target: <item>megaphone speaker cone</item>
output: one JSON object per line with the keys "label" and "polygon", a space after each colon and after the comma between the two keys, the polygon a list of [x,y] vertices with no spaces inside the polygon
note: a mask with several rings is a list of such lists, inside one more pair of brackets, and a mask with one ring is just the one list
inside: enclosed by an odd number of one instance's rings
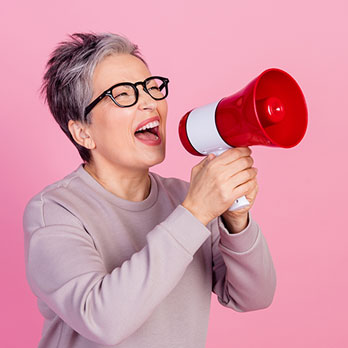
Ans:
{"label": "megaphone speaker cone", "polygon": [[216,115],[216,125],[221,136],[228,144],[235,147],[240,146],[261,145],[286,148],[295,146],[301,141],[305,133],[307,126],[307,109],[304,97],[300,88],[294,79],[287,73],[279,69],[268,69],[253,80],[244,88],[240,91],[228,97],[222,99],[217,106]]}

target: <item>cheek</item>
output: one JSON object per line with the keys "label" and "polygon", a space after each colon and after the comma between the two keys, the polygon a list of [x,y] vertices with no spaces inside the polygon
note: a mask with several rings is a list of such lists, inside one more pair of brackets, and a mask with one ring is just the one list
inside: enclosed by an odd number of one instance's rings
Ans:
{"label": "cheek", "polygon": [[158,106],[158,111],[165,126],[166,121],[167,117],[168,107],[167,102],[164,98]]}
{"label": "cheek", "polygon": [[130,118],[126,115],[112,114],[104,114],[98,123],[95,134],[96,136],[97,146],[102,147],[107,147],[111,145],[115,145],[121,146],[132,141],[131,126],[129,122]]}

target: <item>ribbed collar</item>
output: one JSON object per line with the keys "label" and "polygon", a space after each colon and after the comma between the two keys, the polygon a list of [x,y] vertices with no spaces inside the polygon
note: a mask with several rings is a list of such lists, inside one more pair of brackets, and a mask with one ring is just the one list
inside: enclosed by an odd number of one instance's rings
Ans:
{"label": "ribbed collar", "polygon": [[157,200],[158,194],[158,185],[156,180],[153,174],[149,172],[151,183],[150,193],[146,199],[139,202],[135,202],[126,200],[119,197],[107,190],[93,177],[85,170],[82,162],[75,171],[78,176],[80,176],[83,181],[95,191],[102,195],[106,200],[122,209],[132,211],[142,211],[148,209],[154,205]]}

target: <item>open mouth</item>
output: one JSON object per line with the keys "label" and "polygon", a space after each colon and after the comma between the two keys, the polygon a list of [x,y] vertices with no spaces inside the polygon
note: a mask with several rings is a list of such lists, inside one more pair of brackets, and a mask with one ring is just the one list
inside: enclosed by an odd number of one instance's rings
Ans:
{"label": "open mouth", "polygon": [[156,121],[151,122],[140,128],[135,132],[135,137],[139,139],[139,140],[152,141],[157,141],[159,138],[159,121],[155,120]]}

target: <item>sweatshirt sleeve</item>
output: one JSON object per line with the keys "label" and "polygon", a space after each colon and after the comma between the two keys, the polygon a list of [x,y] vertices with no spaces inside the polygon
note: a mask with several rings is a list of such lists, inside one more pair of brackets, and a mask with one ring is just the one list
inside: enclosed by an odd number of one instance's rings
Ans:
{"label": "sweatshirt sleeve", "polygon": [[240,312],[243,312],[266,308],[272,303],[276,285],[276,275],[271,256],[265,239],[258,225],[251,217],[249,211],[249,222],[247,227],[242,232],[235,234],[230,234],[224,225],[220,217],[213,221],[211,227],[212,232],[213,274],[213,291],[218,297],[219,302],[224,306],[228,307]]}
{"label": "sweatshirt sleeve", "polygon": [[57,207],[57,212],[60,216],[61,224],[45,225],[41,200],[37,199],[29,202],[24,212],[23,223],[25,238],[26,274],[32,291],[72,328],[86,338],[97,343],[107,345],[115,345],[134,332],[143,324],[157,306],[171,291],[178,283],[197,250],[212,233],[180,205],[161,223],[148,233],[145,247],[134,254],[120,266],[107,273],[103,261],[90,236],[78,219],[62,207]]}

